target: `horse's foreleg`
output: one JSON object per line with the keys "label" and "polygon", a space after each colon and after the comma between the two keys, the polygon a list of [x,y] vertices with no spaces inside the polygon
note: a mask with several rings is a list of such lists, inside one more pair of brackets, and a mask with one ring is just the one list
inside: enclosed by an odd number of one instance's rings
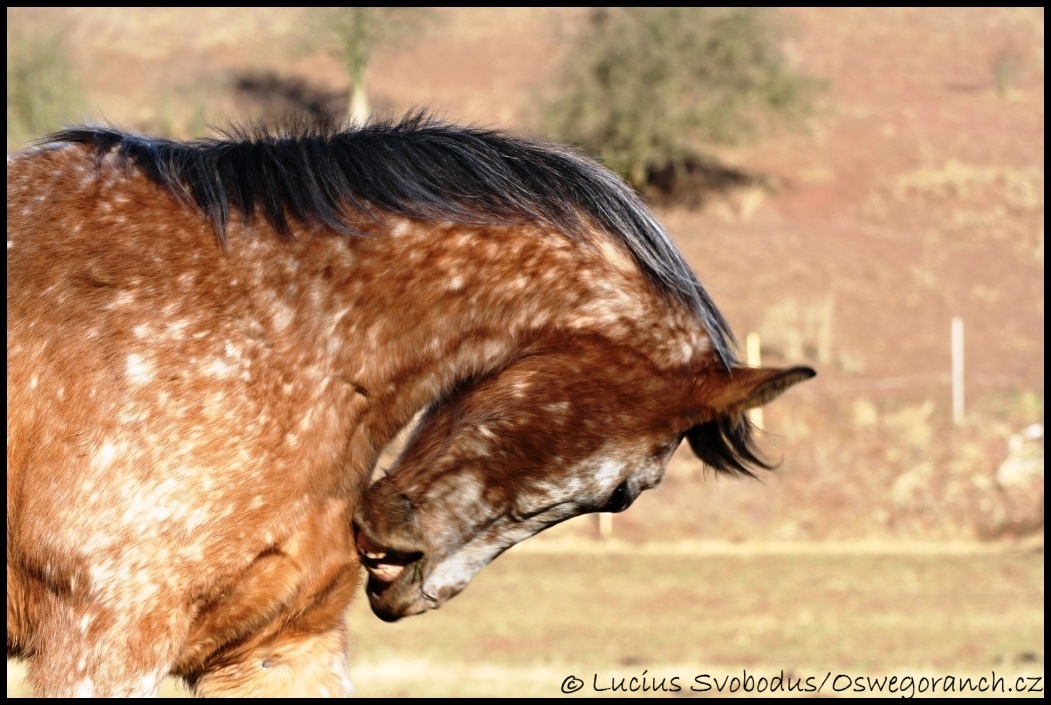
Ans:
{"label": "horse's foreleg", "polygon": [[212,669],[195,681],[194,690],[197,697],[347,697],[353,694],[353,686],[349,676],[345,625],[341,624],[323,633],[284,632],[241,656],[237,660]]}
{"label": "horse's foreleg", "polygon": [[154,697],[161,682],[167,673],[181,639],[185,638],[188,621],[185,615],[169,610],[137,614],[101,609],[96,605],[84,607],[70,601],[53,605],[40,621],[27,671],[29,683],[38,697]]}

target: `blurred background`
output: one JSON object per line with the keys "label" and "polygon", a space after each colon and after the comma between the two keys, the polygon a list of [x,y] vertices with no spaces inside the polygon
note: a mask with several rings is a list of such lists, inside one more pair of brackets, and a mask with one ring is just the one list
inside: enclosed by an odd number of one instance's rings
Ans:
{"label": "blurred background", "polygon": [[434,614],[386,626],[355,605],[352,656],[361,695],[557,693],[571,672],[586,680],[585,694],[622,676],[677,677],[686,695],[695,675],[789,670],[802,678],[832,668],[851,674],[1043,674],[1044,378],[1044,14],[1043,8],[856,9],[406,8],[8,8],[8,152],[70,122],[110,122],[126,129],[179,138],[211,135],[229,124],[394,115],[421,107],[449,120],[575,144],[620,173],[652,204],[740,338],[742,356],[768,365],[808,363],[820,374],[763,411],[761,447],[780,466],[757,481],[715,478],[683,447],[661,485],[611,521],[573,520],[529,541],[489,567],[462,596]]}

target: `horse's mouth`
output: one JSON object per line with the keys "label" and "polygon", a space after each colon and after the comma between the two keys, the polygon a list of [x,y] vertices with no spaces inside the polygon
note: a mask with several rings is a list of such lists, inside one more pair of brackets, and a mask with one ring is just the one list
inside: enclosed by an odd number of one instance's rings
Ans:
{"label": "horse's mouth", "polygon": [[410,553],[399,552],[381,545],[368,538],[359,527],[355,532],[355,539],[360,559],[370,577],[378,583],[385,584],[393,583],[405,570],[407,566],[414,565],[413,571],[418,575],[419,569],[418,561],[423,556],[418,552]]}
{"label": "horse's mouth", "polygon": [[375,614],[386,621],[394,621],[408,615],[418,613],[437,605],[426,604],[432,602],[422,591],[423,569],[423,553],[419,551],[399,551],[383,545],[370,538],[359,527],[355,527],[355,539],[360,561],[369,576],[366,591],[371,606]]}

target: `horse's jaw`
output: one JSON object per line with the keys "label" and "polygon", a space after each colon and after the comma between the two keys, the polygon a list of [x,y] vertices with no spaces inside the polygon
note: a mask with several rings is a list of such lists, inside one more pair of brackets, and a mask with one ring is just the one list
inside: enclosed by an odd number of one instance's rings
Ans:
{"label": "horse's jaw", "polygon": [[480,541],[475,541],[444,557],[440,557],[441,548],[429,553],[397,551],[387,548],[377,539],[373,538],[359,526],[355,526],[355,535],[359,556],[368,576],[366,591],[373,612],[384,621],[391,622],[437,608],[462,591],[479,571],[504,550],[501,546],[486,545]]}
{"label": "horse's jaw", "polygon": [[[369,577],[366,590],[373,613],[380,619],[390,622],[422,613],[430,609],[436,609],[460,593],[480,570],[493,559],[493,554],[484,558],[480,564],[473,565],[457,560],[447,560],[439,562],[432,568],[426,555],[405,563],[396,558],[370,559],[363,553],[362,562]],[[364,535],[358,531],[358,542],[362,541]]]}
{"label": "horse's jaw", "polygon": [[369,522],[369,512],[360,508],[354,520],[354,533],[360,559],[368,576],[366,591],[373,612],[384,621],[391,622],[437,608],[461,592],[480,571],[508,548],[534,535],[553,522],[535,518],[523,522],[502,516],[463,543],[425,545],[421,542],[408,543],[403,527],[398,527],[389,535]]}
{"label": "horse's jaw", "polygon": [[422,578],[425,561],[424,554],[420,551],[392,548],[375,536],[374,529],[362,527],[364,520],[356,517],[353,528],[360,561],[368,576],[366,592],[374,613],[383,620],[390,622],[438,607],[438,603],[422,593]]}
{"label": "horse's jaw", "polygon": [[430,562],[426,556],[404,565],[391,580],[364,561],[369,578],[365,589],[373,612],[384,621],[393,622],[405,617],[416,615],[439,607],[465,589],[475,575],[507,548],[478,543],[466,546],[430,567]]}

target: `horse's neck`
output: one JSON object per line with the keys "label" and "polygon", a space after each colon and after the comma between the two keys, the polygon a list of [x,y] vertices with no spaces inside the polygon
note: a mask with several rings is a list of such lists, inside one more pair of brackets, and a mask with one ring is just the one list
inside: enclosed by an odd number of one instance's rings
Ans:
{"label": "horse's neck", "polygon": [[263,325],[287,341],[286,354],[295,356],[302,368],[349,384],[369,400],[372,439],[383,445],[420,410],[465,380],[483,376],[507,364],[512,357],[576,329],[600,326],[609,335],[626,334],[648,289],[630,258],[612,246],[589,247],[561,235],[530,228],[487,228],[399,221],[374,237],[355,238],[320,236],[289,243],[247,244],[246,256],[267,265],[245,268],[259,273],[255,287],[262,293]]}
{"label": "horse's neck", "polygon": [[484,376],[506,365],[510,359],[572,328],[594,303],[597,277],[612,278],[611,268],[600,253],[558,235],[525,228],[466,228],[449,225],[355,244],[359,253],[354,272],[378,283],[368,291],[363,291],[354,308],[358,315],[345,318],[342,338],[352,341],[354,350],[347,364],[361,385],[373,392],[394,426],[401,428],[415,413],[463,381]]}

